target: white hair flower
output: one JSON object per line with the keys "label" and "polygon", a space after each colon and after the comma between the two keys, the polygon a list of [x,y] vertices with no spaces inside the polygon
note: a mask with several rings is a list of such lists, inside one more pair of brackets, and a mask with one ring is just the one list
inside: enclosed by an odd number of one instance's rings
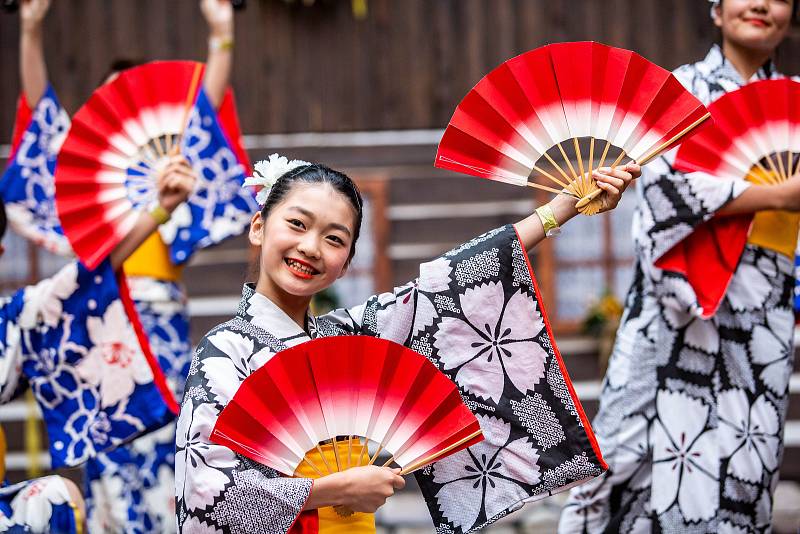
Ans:
{"label": "white hair flower", "polygon": [[310,163],[300,160],[289,160],[284,156],[274,153],[265,160],[258,161],[254,166],[253,176],[247,177],[244,182],[244,186],[259,186],[261,187],[256,196],[256,201],[262,206],[264,205],[272,187],[279,178],[286,173],[298,167],[310,165]]}

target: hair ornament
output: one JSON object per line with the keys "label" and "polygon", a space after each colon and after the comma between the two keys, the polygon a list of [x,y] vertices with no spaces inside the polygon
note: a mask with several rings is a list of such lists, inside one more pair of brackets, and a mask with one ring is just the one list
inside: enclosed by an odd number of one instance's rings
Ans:
{"label": "hair ornament", "polygon": [[710,5],[710,15],[713,20],[715,16],[715,8],[717,8],[720,4],[720,0],[708,0],[708,1]]}
{"label": "hair ornament", "polygon": [[256,186],[260,188],[256,196],[256,200],[260,206],[264,205],[272,187],[281,176],[300,167],[306,167],[312,164],[301,160],[290,160],[286,157],[273,152],[267,159],[259,161],[254,165],[254,169],[253,176],[247,177],[244,182],[243,186]]}

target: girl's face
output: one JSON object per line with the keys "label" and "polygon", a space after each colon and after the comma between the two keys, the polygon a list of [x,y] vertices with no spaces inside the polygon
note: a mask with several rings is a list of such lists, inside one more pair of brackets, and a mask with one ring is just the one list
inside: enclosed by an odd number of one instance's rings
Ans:
{"label": "girl's face", "polygon": [[741,47],[765,53],[772,54],[785,36],[790,26],[792,11],[793,0],[723,0],[722,4],[714,9],[714,22],[717,27],[721,28],[723,39]]}
{"label": "girl's face", "polygon": [[257,290],[275,300],[298,297],[310,299],[314,294],[330,286],[346,272],[356,217],[355,211],[346,197],[327,184],[313,183],[299,183],[293,186],[282,202],[273,207],[265,222],[259,212],[252,217],[249,237],[251,244],[261,247],[259,275]]}

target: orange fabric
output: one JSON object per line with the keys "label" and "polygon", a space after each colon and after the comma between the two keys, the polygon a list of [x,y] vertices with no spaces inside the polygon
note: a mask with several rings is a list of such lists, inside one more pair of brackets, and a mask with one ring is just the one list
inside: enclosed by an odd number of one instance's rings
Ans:
{"label": "orange fabric", "polygon": [[154,278],[160,280],[176,282],[180,281],[184,266],[176,266],[170,260],[168,247],[163,241],[158,231],[154,231],[145,241],[123,264],[124,273],[128,276],[142,276]]}
{"label": "orange fabric", "polygon": [[[355,513],[343,518],[333,507],[318,508],[318,534],[372,534],[376,533],[374,514],[362,513]],[[305,455],[322,473],[327,473],[326,463],[333,471],[337,470],[337,463],[332,444],[321,445],[325,460],[315,448]],[[356,466],[358,455],[362,448],[360,441],[354,439],[351,447],[346,440],[338,442],[339,469],[343,470],[350,466]],[[315,471],[307,462],[301,462],[296,471],[295,476],[307,478],[319,478],[320,474]],[[361,455],[360,465],[366,465],[370,459],[365,449]]]}
{"label": "orange fabric", "polygon": [[748,243],[772,250],[794,260],[798,237],[798,229],[800,225],[800,213],[774,210],[755,213],[752,229],[748,238]]}

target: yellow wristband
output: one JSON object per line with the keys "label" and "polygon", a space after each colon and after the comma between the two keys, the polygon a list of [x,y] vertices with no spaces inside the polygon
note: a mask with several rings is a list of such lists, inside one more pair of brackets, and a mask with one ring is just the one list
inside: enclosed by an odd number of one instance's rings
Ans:
{"label": "yellow wristband", "polygon": [[545,204],[545,205],[538,207],[535,211],[542,224],[546,237],[552,237],[558,235],[560,232],[560,226],[559,226],[552,209],[549,204]]}
{"label": "yellow wristband", "polygon": [[232,37],[215,37],[213,36],[209,38],[209,48],[212,52],[221,51],[227,51],[233,49],[234,41]]}
{"label": "yellow wristband", "polygon": [[164,207],[159,204],[155,204],[150,210],[149,213],[160,226],[170,220],[171,215]]}

